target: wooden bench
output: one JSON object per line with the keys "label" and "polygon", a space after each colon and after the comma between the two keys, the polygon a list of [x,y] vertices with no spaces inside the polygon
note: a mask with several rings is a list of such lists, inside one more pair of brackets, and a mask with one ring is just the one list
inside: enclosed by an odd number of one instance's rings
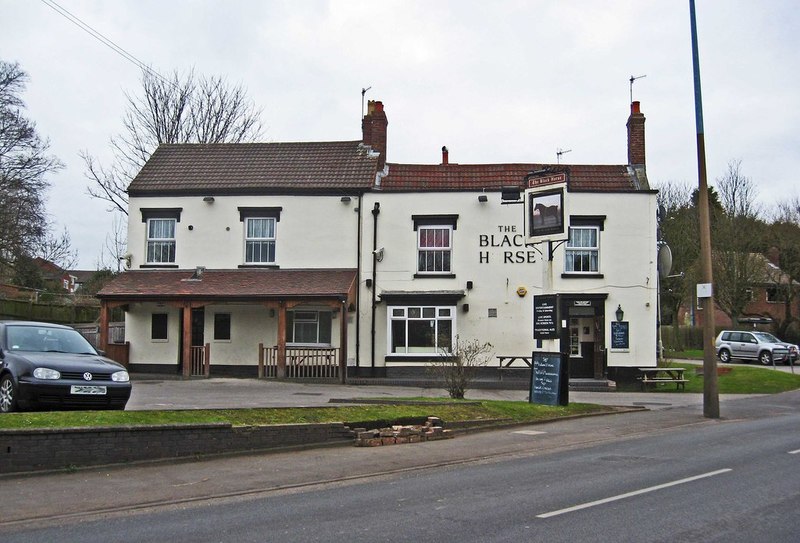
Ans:
{"label": "wooden bench", "polygon": [[685,390],[685,384],[688,380],[684,378],[685,368],[675,367],[652,367],[650,368],[636,368],[643,374],[637,378],[641,383],[643,391],[646,391],[649,385],[655,386],[660,383],[676,383],[676,390]]}
{"label": "wooden bench", "polygon": [[499,355],[495,358],[497,358],[499,362],[499,379],[502,380],[503,371],[506,369],[511,369],[511,364],[517,361],[523,361],[528,367],[532,367],[532,356],[516,355]]}

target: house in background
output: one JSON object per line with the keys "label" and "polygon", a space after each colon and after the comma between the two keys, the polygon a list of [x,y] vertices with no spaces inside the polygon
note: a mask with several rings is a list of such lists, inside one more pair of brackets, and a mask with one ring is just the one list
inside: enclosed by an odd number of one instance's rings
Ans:
{"label": "house in background", "polygon": [[[755,253],[750,256],[760,267],[760,280],[752,284],[747,290],[750,301],[738,320],[740,327],[758,327],[764,330],[771,330],[773,323],[785,320],[788,312],[796,318],[800,313],[800,283],[794,280],[778,266],[778,254],[774,248],[765,255]],[[703,326],[704,316],[695,298],[690,305],[682,307],[679,315],[682,323],[689,326]],[[720,328],[735,327],[730,317],[718,307],[715,307],[715,327]],[[786,300],[790,291],[794,294]]]}
{"label": "house in background", "polygon": [[100,290],[102,331],[112,307],[124,308],[131,370],[194,374],[332,378],[342,380],[347,376],[399,376],[423,372],[427,363],[452,347],[457,337],[491,342],[497,355],[530,356],[532,350],[557,351],[559,342],[547,334],[534,337],[534,304],[548,297],[555,301],[554,315],[567,327],[572,377],[606,378],[620,369],[656,365],[656,192],[650,189],[645,173],[644,116],[634,102],[628,122],[628,164],[578,165],[527,163],[474,165],[452,163],[444,147],[441,164],[419,165],[387,162],[388,120],[382,102],[371,102],[362,122],[362,141],[160,146],[129,187],[129,234],[130,268]]}

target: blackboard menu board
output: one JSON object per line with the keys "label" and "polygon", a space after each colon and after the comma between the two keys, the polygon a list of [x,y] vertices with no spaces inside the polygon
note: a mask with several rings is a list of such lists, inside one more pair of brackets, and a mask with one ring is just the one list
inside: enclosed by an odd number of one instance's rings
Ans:
{"label": "blackboard menu board", "polygon": [[534,339],[558,339],[558,320],[557,315],[558,299],[558,295],[540,295],[534,297]]}
{"label": "blackboard menu board", "polygon": [[629,349],[629,322],[626,321],[622,322],[612,321],[611,326],[611,349]]}
{"label": "blackboard menu board", "polygon": [[531,378],[530,403],[534,403],[548,405],[561,405],[561,396],[562,361],[561,353],[553,352],[533,352],[533,367]]}

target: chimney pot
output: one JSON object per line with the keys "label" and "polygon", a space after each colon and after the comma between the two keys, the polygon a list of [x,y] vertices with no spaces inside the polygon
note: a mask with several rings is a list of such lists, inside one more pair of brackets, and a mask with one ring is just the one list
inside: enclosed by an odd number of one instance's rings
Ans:
{"label": "chimney pot", "polygon": [[640,112],[640,102],[638,101],[633,101],[631,104],[631,114],[639,114]]}

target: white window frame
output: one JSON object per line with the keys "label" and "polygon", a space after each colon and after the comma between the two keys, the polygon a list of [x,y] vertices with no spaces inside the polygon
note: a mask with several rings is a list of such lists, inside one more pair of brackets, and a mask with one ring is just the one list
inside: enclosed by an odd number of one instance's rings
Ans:
{"label": "white window frame", "polygon": [[[173,218],[157,217],[146,219],[146,241],[145,256],[147,264],[174,264],[176,261],[177,244],[176,243],[177,219]],[[172,223],[172,237],[167,237],[163,236],[161,231],[156,232],[157,235],[152,235],[150,227],[157,222],[167,224]],[[160,259],[165,246],[168,252],[167,259]],[[171,245],[171,259],[169,259],[169,248]],[[151,244],[153,248],[151,257]]]}
{"label": "white window frame", "polygon": [[[598,226],[585,226],[569,226],[569,237],[566,245],[565,260],[565,273],[574,274],[596,274],[600,272],[600,236],[601,228]],[[582,231],[588,230],[595,232],[596,245],[592,246],[583,246],[573,245],[574,241],[573,232]],[[592,256],[593,254],[596,265],[596,269],[582,270],[577,270],[573,268],[576,261],[580,261],[582,254],[588,255],[591,268]],[[570,269],[571,262],[573,269]],[[569,257],[573,254],[573,258]]]}
{"label": "white window frame", "polygon": [[[430,225],[420,225],[417,229],[417,273],[421,275],[448,275],[452,274],[453,254],[453,226],[444,224],[434,224]],[[422,247],[422,241],[424,233],[432,230],[439,230],[447,232],[447,245],[428,247]],[[423,253],[433,253],[434,257],[434,269],[422,269],[423,259]],[[441,269],[437,269],[437,255],[441,256]],[[445,255],[447,255],[447,265],[446,270],[444,265],[445,259]]]}
{"label": "white window frame", "polygon": [[[320,341],[321,320],[320,313],[329,313],[328,326],[332,326],[333,316],[333,311],[326,310],[295,308],[292,312],[292,318],[291,329],[287,328],[287,345],[296,347],[300,346],[317,347],[332,347],[332,337],[333,339],[332,329],[328,330],[331,339],[327,342]],[[314,323],[316,327],[316,342],[305,342],[289,341],[289,336],[293,341],[297,336],[297,324],[305,324]],[[313,318],[304,317],[298,318],[300,314],[313,314]]]}
{"label": "white window frame", "polygon": [[[250,265],[274,265],[276,261],[277,218],[273,217],[255,216],[244,218],[244,263]],[[266,244],[268,254],[271,243],[272,260],[248,260],[248,244],[253,243]],[[249,226],[252,221],[267,221],[272,223],[272,236],[260,237],[249,237]]]}
{"label": "white window frame", "polygon": [[[457,332],[456,306],[416,305],[395,305],[387,307],[387,355],[392,356],[427,357],[445,354],[444,346],[439,344],[439,322],[449,321],[451,330],[449,341],[451,348],[455,343]],[[433,336],[435,344],[425,350],[410,351],[409,342],[409,322],[433,321],[435,330]],[[404,322],[405,343],[402,349],[394,350],[393,342],[394,338],[392,324],[396,322]]]}

